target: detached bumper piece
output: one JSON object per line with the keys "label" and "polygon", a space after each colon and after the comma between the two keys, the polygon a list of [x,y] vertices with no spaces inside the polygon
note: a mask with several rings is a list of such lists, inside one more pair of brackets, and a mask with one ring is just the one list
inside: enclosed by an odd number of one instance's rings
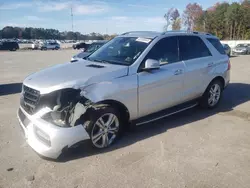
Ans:
{"label": "detached bumper piece", "polygon": [[68,148],[84,140],[89,139],[89,135],[83,127],[82,125],[78,125],[73,127],[63,128],[65,127],[59,127],[40,118],[47,112],[42,110],[36,114],[30,115],[26,112],[25,112],[21,106],[17,112],[17,116],[21,127],[24,133],[27,143],[40,155],[47,158],[56,159],[59,157],[65,148]]}

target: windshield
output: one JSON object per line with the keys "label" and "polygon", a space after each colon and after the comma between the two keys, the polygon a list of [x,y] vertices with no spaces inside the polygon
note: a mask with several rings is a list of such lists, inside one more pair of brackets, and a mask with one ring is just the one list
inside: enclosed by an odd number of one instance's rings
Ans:
{"label": "windshield", "polygon": [[134,37],[117,37],[112,40],[96,51],[88,57],[88,60],[93,61],[108,63],[126,65],[130,65],[135,62],[135,61],[141,54],[144,51],[151,41],[151,39]]}
{"label": "windshield", "polygon": [[91,53],[95,51],[103,45],[104,44],[98,43],[94,43],[92,44],[87,48],[86,52],[87,52]]}

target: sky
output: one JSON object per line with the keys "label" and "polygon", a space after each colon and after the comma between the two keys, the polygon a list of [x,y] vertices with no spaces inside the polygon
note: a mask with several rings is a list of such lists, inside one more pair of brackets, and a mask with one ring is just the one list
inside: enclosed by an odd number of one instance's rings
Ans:
{"label": "sky", "polygon": [[[84,34],[94,32],[104,34],[111,34],[137,30],[141,30],[162,31],[165,23],[165,21],[163,17],[169,8],[173,7],[178,9],[181,14],[188,2],[189,3],[197,2],[199,4],[205,9],[215,4],[218,0],[151,0],[73,0],[0,0],[0,28],[6,26],[33,27],[51,28],[60,30],[61,31],[72,31],[71,7],[72,7],[73,17],[73,31],[78,31]],[[229,0],[227,1],[231,3],[233,1]]]}

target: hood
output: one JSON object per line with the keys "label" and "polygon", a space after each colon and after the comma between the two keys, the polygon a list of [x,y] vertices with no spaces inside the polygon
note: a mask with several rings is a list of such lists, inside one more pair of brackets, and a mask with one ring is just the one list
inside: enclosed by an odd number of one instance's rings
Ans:
{"label": "hood", "polygon": [[126,76],[128,73],[128,67],[126,66],[110,64],[98,63],[90,61],[85,60],[81,60],[73,63],[60,64],[43,70],[30,75],[24,80],[23,84],[34,89],[39,90],[41,94],[45,94],[57,90],[65,88],[79,88],[85,87],[91,84],[109,80],[119,77]]}

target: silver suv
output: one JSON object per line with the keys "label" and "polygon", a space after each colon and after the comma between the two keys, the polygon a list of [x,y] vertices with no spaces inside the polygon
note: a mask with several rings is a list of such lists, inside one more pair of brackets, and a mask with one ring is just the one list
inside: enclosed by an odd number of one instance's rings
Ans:
{"label": "silver suv", "polygon": [[167,32],[163,33],[138,31],[125,33],[113,39],[86,58],[74,63],[68,63],[54,66],[28,76],[23,83],[18,118],[25,133],[28,144],[38,153],[49,158],[57,158],[64,151],[87,139],[95,148],[101,149],[109,146],[116,141],[127,126],[148,123],[199,105],[206,108],[213,108],[217,106],[221,98],[223,89],[228,85],[230,77],[230,61],[217,37],[208,34],[195,32]]}

